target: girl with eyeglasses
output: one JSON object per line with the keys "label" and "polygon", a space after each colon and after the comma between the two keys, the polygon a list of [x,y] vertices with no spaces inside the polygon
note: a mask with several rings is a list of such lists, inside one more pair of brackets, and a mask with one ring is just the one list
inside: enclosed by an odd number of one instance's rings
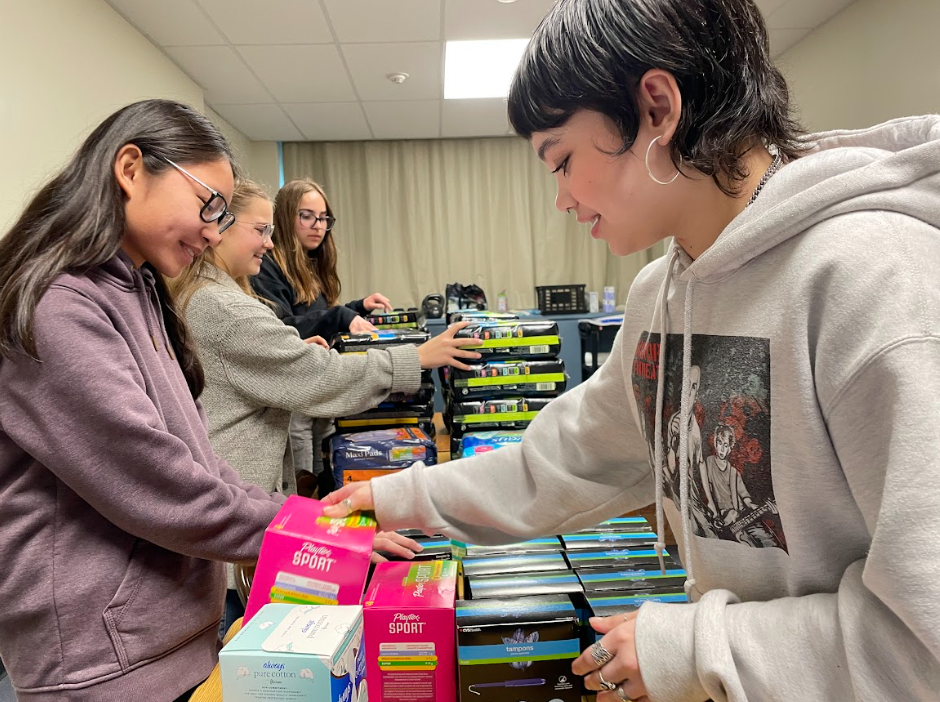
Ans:
{"label": "girl with eyeglasses", "polygon": [[[248,481],[268,492],[296,493],[296,482],[288,435],[291,412],[307,417],[329,417],[353,414],[376,406],[392,392],[414,392],[419,388],[421,369],[447,365],[465,367],[460,359],[479,358],[478,353],[458,349],[454,335],[457,325],[419,347],[409,346],[346,356],[328,350],[321,336],[302,340],[296,329],[281,322],[272,309],[251,290],[248,279],[259,272],[263,255],[272,249],[273,211],[271,200],[259,186],[247,180],[237,181],[230,208],[235,220],[217,245],[206,252],[169,285],[189,325],[207,378],[202,398],[208,417],[210,439],[215,450]],[[375,548],[411,557],[418,544],[393,532],[376,536]],[[230,570],[224,629],[243,613]]]}
{"label": "girl with eyeglasses", "polygon": [[[252,287],[258,294],[273,303],[275,311],[285,324],[295,327],[302,338],[320,336],[328,340],[338,333],[360,333],[374,331],[374,327],[363,316],[377,309],[391,310],[391,304],[385,296],[375,293],[364,299],[339,305],[341,285],[337,272],[337,249],[332,235],[336,219],[324,190],[310,179],[299,179],[288,182],[280,188],[275,200],[275,216],[274,249],[263,257],[260,274],[251,279]],[[323,438],[331,432],[331,423],[297,414],[292,424],[291,432],[296,472],[311,472],[317,476],[321,495],[333,489],[332,476],[323,471],[320,449]]]}
{"label": "girl with eyeglasses", "polygon": [[218,244],[234,219],[228,209],[234,186],[232,156],[227,142],[203,115],[175,101],[149,100],[120,109],[95,128],[61,172],[39,190],[0,243],[0,518],[0,653],[20,700],[111,702],[182,699],[210,673],[217,660],[218,632],[226,585],[224,563],[256,560],[264,531],[284,499],[247,482],[212,449],[201,402],[205,379],[186,323],[178,314],[162,276],[174,277],[209,247]]}

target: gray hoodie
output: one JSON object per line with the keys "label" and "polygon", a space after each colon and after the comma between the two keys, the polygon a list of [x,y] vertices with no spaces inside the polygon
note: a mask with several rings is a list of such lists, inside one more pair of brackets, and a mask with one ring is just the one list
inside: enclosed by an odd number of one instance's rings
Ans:
{"label": "gray hoodie", "polygon": [[590,380],[550,404],[532,424],[521,445],[450,464],[415,468],[373,482],[377,512],[383,529],[418,526],[482,544],[569,531],[656,501],[676,533],[689,578],[690,605],[647,603],[640,610],[636,633],[641,672],[653,702],[814,700],[935,701],[940,687],[940,265],[940,116],[896,120],[870,129],[817,135],[814,152],[784,167],[706,252],[693,262],[677,247],[641,272],[631,289],[621,330],[609,360]]}
{"label": "gray hoodie", "polygon": [[284,500],[243,482],[232,468],[211,451],[204,411],[192,398],[177,361],[171,356],[150,272],[133,269],[127,257],[121,254],[84,274],[62,274],[45,293],[36,309],[34,330],[40,363],[21,357],[0,362],[0,655],[22,702],[115,702],[172,700],[208,676],[216,662],[225,584],[224,562],[256,560],[263,532]]}

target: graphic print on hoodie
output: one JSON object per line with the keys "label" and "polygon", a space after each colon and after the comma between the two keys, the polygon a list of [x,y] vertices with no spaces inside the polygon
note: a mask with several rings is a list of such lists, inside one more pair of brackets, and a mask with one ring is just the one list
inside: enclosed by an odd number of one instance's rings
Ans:
{"label": "graphic print on hoodie", "polygon": [[[764,338],[693,334],[689,392],[688,462],[685,468],[689,481],[689,509],[695,536],[723,539],[761,548],[786,548],[786,540],[773,489],[771,451],[770,343]],[[680,406],[682,387],[682,335],[672,334],[667,335],[662,423],[664,458],[664,494],[679,508],[679,468]],[[632,372],[632,385],[643,435],[654,465],[654,435],[656,398],[661,336],[644,331],[637,343]]]}

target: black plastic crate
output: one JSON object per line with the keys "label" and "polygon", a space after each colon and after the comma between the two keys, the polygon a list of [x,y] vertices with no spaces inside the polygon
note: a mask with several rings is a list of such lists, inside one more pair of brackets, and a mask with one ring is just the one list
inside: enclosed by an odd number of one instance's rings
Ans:
{"label": "black plastic crate", "polygon": [[537,301],[539,310],[544,314],[587,313],[585,298],[585,284],[572,284],[568,285],[536,286]]}

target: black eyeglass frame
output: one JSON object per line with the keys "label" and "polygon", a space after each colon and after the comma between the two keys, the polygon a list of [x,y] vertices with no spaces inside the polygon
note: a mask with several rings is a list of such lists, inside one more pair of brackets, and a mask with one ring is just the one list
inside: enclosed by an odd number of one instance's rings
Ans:
{"label": "black eyeglass frame", "polygon": [[[228,208],[228,203],[225,197],[220,193],[206,184],[198,178],[168,158],[163,158],[163,160],[210,192],[210,198],[204,202],[203,206],[200,210],[200,218],[203,222],[208,223],[217,222],[220,234],[228,229],[235,221],[235,215]],[[217,205],[212,204],[217,202],[221,200],[222,206],[218,213],[211,212]]]}
{"label": "black eyeglass frame", "polygon": [[323,222],[325,225],[325,231],[330,232],[337,222],[337,218],[331,215],[319,216],[315,215],[315,213],[310,210],[298,210],[297,217],[301,219],[301,212],[307,212],[313,215],[313,222],[311,225],[301,224],[308,229],[312,229],[316,226],[317,222]]}

